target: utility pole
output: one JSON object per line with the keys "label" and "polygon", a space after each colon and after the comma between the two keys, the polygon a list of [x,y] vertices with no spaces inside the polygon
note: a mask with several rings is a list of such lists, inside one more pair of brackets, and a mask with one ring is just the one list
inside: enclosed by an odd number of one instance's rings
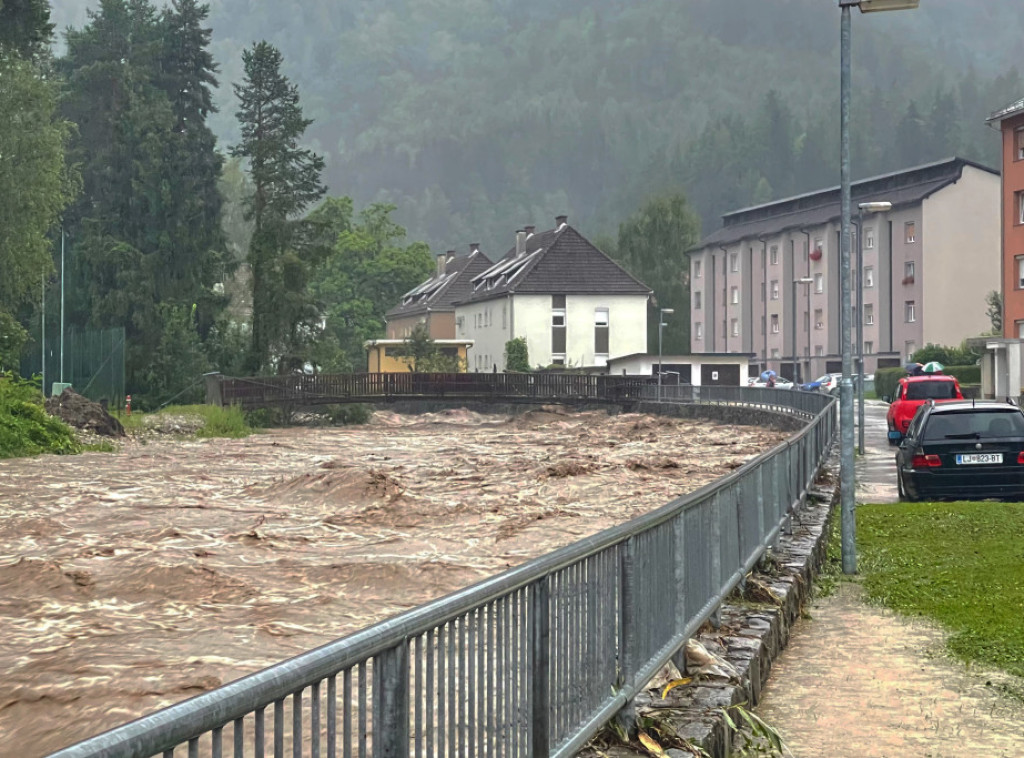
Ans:
{"label": "utility pole", "polygon": [[64,281],[65,269],[65,237],[63,224],[61,227],[61,293],[60,316],[60,381],[63,385],[64,379],[64,355],[65,333],[65,285]]}

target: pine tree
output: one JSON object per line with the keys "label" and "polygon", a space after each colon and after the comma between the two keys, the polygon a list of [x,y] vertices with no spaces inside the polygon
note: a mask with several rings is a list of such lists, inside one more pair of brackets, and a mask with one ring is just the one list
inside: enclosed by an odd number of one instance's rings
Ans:
{"label": "pine tree", "polygon": [[308,244],[308,226],[298,216],[310,205],[323,196],[325,189],[319,180],[325,161],[312,151],[299,147],[299,141],[312,121],[303,117],[297,88],[280,71],[283,58],[275,47],[263,40],[243,52],[244,82],[233,86],[240,105],[237,114],[243,139],[230,153],[248,160],[252,189],[247,210],[254,227],[248,257],[252,278],[252,339],[248,366],[255,371],[266,370],[274,352],[279,359],[288,355],[303,324],[313,316],[306,292],[310,259],[320,247]]}
{"label": "pine tree", "polygon": [[50,43],[53,36],[54,26],[50,21],[50,9],[48,0],[0,0],[0,52],[11,52],[27,60],[36,60],[47,57]]}

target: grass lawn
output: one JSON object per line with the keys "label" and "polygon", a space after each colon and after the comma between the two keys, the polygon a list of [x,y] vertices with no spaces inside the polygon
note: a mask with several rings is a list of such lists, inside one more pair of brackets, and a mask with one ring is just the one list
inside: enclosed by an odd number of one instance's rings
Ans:
{"label": "grass lawn", "polygon": [[146,428],[146,417],[154,415],[181,416],[197,416],[203,420],[203,426],[195,434],[199,437],[222,437],[237,438],[249,436],[255,431],[248,423],[244,413],[236,406],[224,408],[210,405],[188,405],[186,406],[171,406],[149,414],[136,411],[130,416],[121,413],[119,419],[129,433],[141,431]]}
{"label": "grass lawn", "polygon": [[859,567],[868,597],[904,614],[926,616],[944,625],[951,633],[947,646],[961,660],[991,665],[1024,677],[1024,503],[961,502],[862,506],[857,509],[857,536]]}

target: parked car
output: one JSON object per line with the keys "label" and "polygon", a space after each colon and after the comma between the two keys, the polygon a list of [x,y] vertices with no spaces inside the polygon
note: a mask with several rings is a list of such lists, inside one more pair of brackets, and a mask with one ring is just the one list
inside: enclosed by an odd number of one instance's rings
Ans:
{"label": "parked car", "polygon": [[917,410],[928,400],[941,401],[963,399],[962,393],[955,377],[940,374],[903,377],[898,383],[897,389],[887,413],[888,437],[890,445],[897,445],[906,433]]}
{"label": "parked car", "polygon": [[[864,381],[865,392],[874,391],[874,373],[862,376],[856,375],[852,376],[854,393],[858,390],[860,382]],[[829,394],[837,397],[840,393],[840,386],[842,375],[838,373],[838,380],[835,385],[828,390]]]}
{"label": "parked car", "polygon": [[900,498],[905,500],[944,499],[1022,498],[1024,493],[1024,414],[1015,404],[1000,402],[957,401],[941,402],[929,401],[918,409],[896,454],[897,486]]}
{"label": "parked car", "polygon": [[838,392],[839,385],[842,377],[842,373],[830,373],[820,377],[812,382],[808,382],[800,386],[800,389],[807,391],[816,391],[829,393],[834,389]]}
{"label": "parked car", "polygon": [[[779,389],[793,389],[795,385],[793,381],[784,377],[776,376],[774,379],[774,388]],[[756,378],[753,380],[748,382],[748,386],[758,388],[766,388],[768,385],[767,381],[760,378]]]}

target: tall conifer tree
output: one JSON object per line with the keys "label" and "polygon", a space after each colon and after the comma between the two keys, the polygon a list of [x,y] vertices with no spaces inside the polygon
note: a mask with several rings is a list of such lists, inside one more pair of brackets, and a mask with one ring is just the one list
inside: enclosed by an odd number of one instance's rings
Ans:
{"label": "tall conifer tree", "polygon": [[245,81],[233,87],[240,103],[237,114],[241,127],[242,141],[232,149],[232,155],[248,160],[252,193],[247,202],[247,213],[254,226],[247,259],[251,268],[253,321],[249,368],[254,371],[265,370],[275,355],[280,369],[301,324],[315,316],[305,293],[311,259],[321,252],[321,247],[308,243],[307,224],[299,218],[303,211],[323,196],[325,189],[320,180],[325,161],[312,151],[299,147],[299,141],[312,121],[303,117],[297,88],[280,71],[283,58],[275,47],[263,40],[243,52]]}

